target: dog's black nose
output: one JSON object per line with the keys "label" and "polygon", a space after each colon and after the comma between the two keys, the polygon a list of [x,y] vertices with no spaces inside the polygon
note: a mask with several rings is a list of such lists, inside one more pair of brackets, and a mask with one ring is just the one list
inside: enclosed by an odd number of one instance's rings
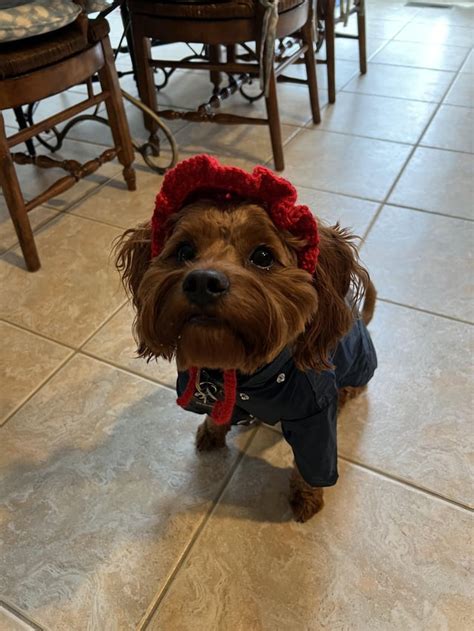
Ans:
{"label": "dog's black nose", "polygon": [[228,277],[223,273],[216,270],[209,270],[197,269],[188,273],[184,279],[183,284],[183,290],[187,297],[191,302],[200,306],[204,306],[209,304],[227,292],[230,285]]}

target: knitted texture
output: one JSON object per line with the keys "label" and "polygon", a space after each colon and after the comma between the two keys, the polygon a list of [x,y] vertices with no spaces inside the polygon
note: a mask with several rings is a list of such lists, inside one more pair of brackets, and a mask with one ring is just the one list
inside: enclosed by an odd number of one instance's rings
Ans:
{"label": "knitted texture", "polygon": [[201,197],[208,197],[220,200],[245,200],[255,202],[263,206],[278,229],[287,231],[306,242],[298,254],[298,266],[314,275],[319,252],[319,238],[316,219],[307,206],[296,204],[297,193],[293,185],[263,166],[257,166],[251,174],[239,168],[222,165],[213,157],[203,154],[184,160],[166,174],[160,191],[157,196],[152,222],[152,257],[157,256],[162,249],[169,233],[168,219],[188,202]]}

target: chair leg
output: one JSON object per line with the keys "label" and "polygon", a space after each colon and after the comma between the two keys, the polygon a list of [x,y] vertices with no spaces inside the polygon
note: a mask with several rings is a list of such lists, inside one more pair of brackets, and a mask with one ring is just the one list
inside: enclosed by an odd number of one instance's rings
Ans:
{"label": "chair leg", "polygon": [[304,57],[305,57],[305,61],[306,69],[313,123],[318,125],[321,121],[320,110],[318,92],[315,55],[314,51],[313,32],[312,25],[310,21],[302,28],[302,38],[307,47]]}
{"label": "chair leg", "polygon": [[136,185],[135,172],[132,166],[134,159],[134,152],[131,140],[128,122],[126,117],[118,79],[114,63],[113,52],[111,47],[109,38],[107,37],[102,40],[102,45],[104,53],[105,64],[98,72],[102,90],[110,92],[105,102],[109,121],[115,146],[118,148],[118,158],[123,167],[123,175],[129,190],[136,190]]}
{"label": "chair leg", "polygon": [[7,142],[3,117],[0,112],[0,185],[2,186],[8,209],[15,228],[24,258],[27,269],[32,272],[40,269],[40,263],[25,204]]}
{"label": "chair leg", "polygon": [[[136,78],[139,95],[142,102],[155,112],[158,112],[158,105],[153,72],[152,68],[149,63],[149,59],[151,59],[151,52],[150,39],[143,34],[140,24],[136,22],[136,18],[132,17],[132,30],[134,45],[134,52],[136,68]],[[144,122],[145,128],[152,134],[156,134],[158,127],[156,121],[144,112]]]}
{"label": "chair leg", "polygon": [[277,97],[276,86],[276,78],[273,68],[272,70],[269,82],[269,95],[265,99],[267,112],[268,122],[270,130],[271,141],[275,167],[276,171],[282,171],[284,168],[284,160],[282,139]]}
{"label": "chair leg", "polygon": [[328,0],[326,4],[326,10],[324,19],[325,27],[325,37],[326,49],[327,69],[328,95],[328,99],[330,103],[334,103],[336,99],[335,72],[335,34],[334,11],[334,0]]}
{"label": "chair leg", "polygon": [[366,29],[364,0],[360,0],[359,2],[357,14],[358,36],[359,56],[360,74],[366,74],[367,70],[366,42]]}
{"label": "chair leg", "polygon": [[[222,48],[220,45],[209,45],[209,61],[212,63],[220,63],[223,61]],[[214,95],[219,91],[222,80],[222,73],[218,71],[210,71],[210,80],[214,87]]]}

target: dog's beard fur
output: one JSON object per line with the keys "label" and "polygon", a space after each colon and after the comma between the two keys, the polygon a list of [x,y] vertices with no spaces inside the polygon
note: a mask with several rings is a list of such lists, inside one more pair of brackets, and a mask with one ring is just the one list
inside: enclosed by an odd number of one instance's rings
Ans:
{"label": "dog's beard fur", "polygon": [[[201,200],[186,207],[172,219],[169,238],[159,256],[150,261],[151,228],[149,224],[126,232],[119,246],[118,266],[131,291],[136,309],[135,331],[140,355],[148,359],[159,357],[176,358],[180,371],[192,366],[221,369],[236,369],[248,375],[271,361],[287,346],[293,346],[297,365],[301,368],[324,368],[329,366],[328,353],[350,326],[353,315],[344,299],[352,281],[356,291],[368,283],[368,275],[357,262],[357,254],[349,235],[338,228],[321,228],[321,254],[315,278],[297,266],[297,254],[303,243],[288,233],[277,230],[265,210],[255,204],[243,203],[218,207],[214,201]],[[183,290],[183,281],[187,273],[195,269],[211,269],[225,274],[230,282],[230,290],[208,307],[200,308],[190,303]],[[255,267],[248,258],[261,244],[267,246],[274,253],[275,263],[268,270]],[[176,252],[182,242],[192,243],[196,251],[196,258],[189,262],[179,262]]]}

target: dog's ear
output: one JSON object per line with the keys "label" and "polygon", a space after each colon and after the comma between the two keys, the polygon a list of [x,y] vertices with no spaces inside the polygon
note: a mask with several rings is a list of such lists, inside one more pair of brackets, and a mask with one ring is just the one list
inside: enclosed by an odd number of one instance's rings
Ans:
{"label": "dog's ear", "polygon": [[310,369],[323,370],[331,368],[330,355],[339,340],[351,327],[356,306],[370,282],[368,272],[360,265],[357,249],[354,243],[355,237],[337,224],[331,228],[319,224],[320,244],[320,252],[313,282],[318,296],[318,307],[313,319],[309,322],[303,335],[298,339],[295,351],[295,360],[298,367],[303,370]]}
{"label": "dog's ear", "polygon": [[142,279],[150,263],[151,257],[151,223],[146,223],[135,228],[129,229],[118,239],[114,247],[116,267],[121,275],[123,283],[130,293],[133,300],[134,305],[138,307],[138,289]]}

